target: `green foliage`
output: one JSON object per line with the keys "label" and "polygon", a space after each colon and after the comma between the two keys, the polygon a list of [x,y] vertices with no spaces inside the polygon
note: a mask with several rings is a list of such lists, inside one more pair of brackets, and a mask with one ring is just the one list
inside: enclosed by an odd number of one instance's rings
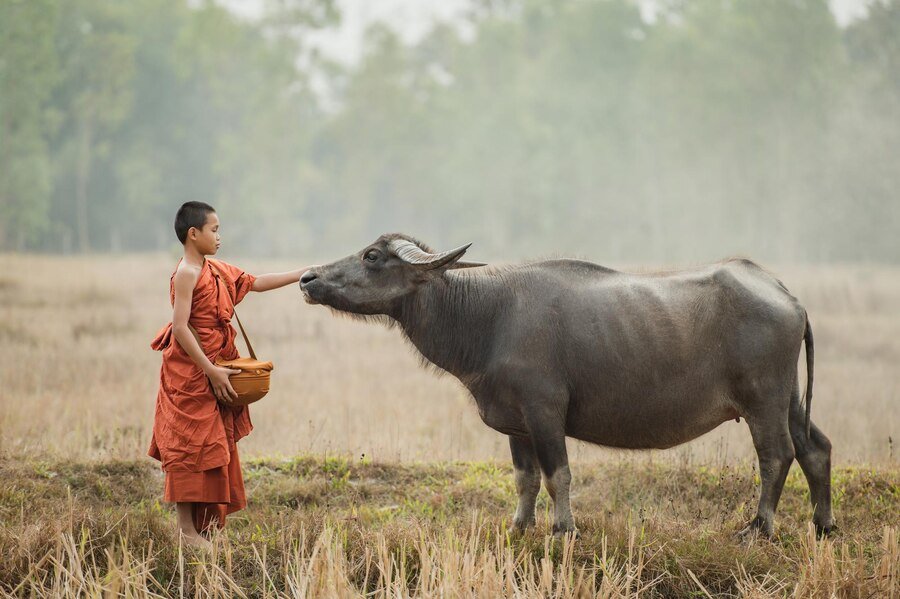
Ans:
{"label": "green foliage", "polygon": [[58,77],[58,64],[53,45],[53,37],[57,24],[58,7],[56,0],[0,0],[0,247],[23,248],[41,232],[48,220],[48,203],[52,185],[51,165],[46,139],[55,121],[48,101]]}

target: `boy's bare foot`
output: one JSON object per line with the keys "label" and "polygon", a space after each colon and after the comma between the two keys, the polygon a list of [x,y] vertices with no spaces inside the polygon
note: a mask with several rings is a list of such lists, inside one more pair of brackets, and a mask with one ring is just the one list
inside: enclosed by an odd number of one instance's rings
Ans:
{"label": "boy's bare foot", "polygon": [[177,524],[179,533],[185,545],[207,550],[212,548],[212,543],[199,533],[194,526],[192,512],[192,504],[189,502],[179,502],[176,504]]}
{"label": "boy's bare foot", "polygon": [[182,530],[179,530],[179,534],[182,538],[182,542],[187,546],[198,548],[204,550],[208,550],[212,549],[212,544],[210,541],[203,537],[195,531],[191,532],[186,532]]}

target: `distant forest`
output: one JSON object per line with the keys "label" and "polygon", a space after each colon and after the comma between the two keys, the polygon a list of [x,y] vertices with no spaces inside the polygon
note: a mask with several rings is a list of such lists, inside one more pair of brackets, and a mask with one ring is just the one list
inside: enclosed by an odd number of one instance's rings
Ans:
{"label": "distant forest", "polygon": [[171,225],[176,207],[186,200],[206,200],[219,210],[228,255],[338,257],[360,248],[382,232],[405,231],[443,249],[473,241],[473,260],[562,254],[614,261],[705,261],[736,253],[785,262],[900,261],[900,1],[872,2],[866,16],[840,28],[824,0],[671,0],[648,22],[629,0],[476,1],[463,27],[440,24],[415,46],[404,45],[388,25],[369,29],[361,62],[351,67],[330,62],[309,47],[308,34],[342,19],[333,1],[271,0],[260,20],[241,19],[213,2],[173,0],[0,0],[0,250],[62,253],[167,250],[177,243]]}

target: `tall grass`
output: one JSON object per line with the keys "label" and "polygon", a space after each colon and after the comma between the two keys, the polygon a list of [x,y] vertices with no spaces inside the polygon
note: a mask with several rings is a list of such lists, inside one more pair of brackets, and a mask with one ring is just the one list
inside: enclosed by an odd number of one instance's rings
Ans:
{"label": "tall grass", "polygon": [[547,534],[550,516],[547,496],[540,495],[538,529],[520,536],[506,533],[514,501],[507,468],[487,463],[397,465],[315,458],[252,461],[246,465],[252,504],[213,536],[214,550],[206,554],[179,544],[168,509],[154,500],[159,471],[144,462],[76,463],[12,459],[0,464],[0,595],[13,597],[106,596],[281,597],[663,597],[741,596],[750,597],[892,597],[900,591],[900,490],[898,469],[839,468],[834,477],[840,533],[831,539],[817,539],[809,522],[810,510],[801,475],[792,471],[784,496],[776,539],[737,542],[732,535],[753,512],[754,472],[740,469],[687,469],[676,466],[636,466],[590,467],[578,477],[580,492],[574,500],[580,535],[555,541]]}
{"label": "tall grass", "polygon": [[[632,545],[622,557],[610,555],[605,536],[592,565],[579,565],[573,557],[576,540],[568,538],[553,544],[548,538],[537,560],[530,553],[498,542],[494,547],[483,545],[481,529],[459,538],[453,532],[441,538],[414,537],[410,549],[392,554],[383,535],[374,538],[374,548],[355,563],[346,554],[342,530],[327,527],[308,543],[302,530],[300,542],[284,550],[282,570],[277,580],[266,575],[271,565],[264,550],[254,550],[249,566],[260,574],[255,586],[247,588],[234,576],[235,547],[217,539],[211,553],[197,553],[178,546],[175,559],[177,575],[170,580],[158,580],[152,571],[159,554],[150,544],[145,552],[133,553],[126,538],[106,550],[102,563],[87,560],[84,549],[91,539],[76,540],[70,533],[61,534],[54,549],[37,562],[24,580],[8,592],[9,596],[54,597],[99,596],[150,597],[189,596],[204,598],[263,596],[330,599],[340,597],[400,598],[405,597],[580,597],[627,599],[670,595],[664,584],[671,576],[661,572],[647,581],[647,561],[653,559],[647,548]],[[804,558],[796,563],[802,579],[794,586],[768,573],[754,577],[738,563],[732,574],[735,594],[746,598],[797,597],[897,597],[900,586],[897,529],[884,527],[882,553],[870,574],[862,546],[816,539],[811,526],[801,545]],[[714,596],[689,568],[682,584],[686,596]]]}

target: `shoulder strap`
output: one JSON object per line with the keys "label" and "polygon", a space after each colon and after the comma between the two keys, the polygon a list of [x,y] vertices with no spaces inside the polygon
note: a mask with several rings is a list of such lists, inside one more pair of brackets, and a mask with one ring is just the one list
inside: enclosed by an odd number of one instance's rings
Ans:
{"label": "shoulder strap", "polygon": [[[237,320],[239,327],[248,350],[252,359],[256,360],[257,358],[255,353],[238,315],[237,315],[235,307],[230,295],[228,294],[227,285],[226,286],[226,295],[228,295],[229,301],[231,303],[234,315]],[[216,272],[216,276],[218,279],[221,272],[212,259],[207,258],[211,268]]]}

